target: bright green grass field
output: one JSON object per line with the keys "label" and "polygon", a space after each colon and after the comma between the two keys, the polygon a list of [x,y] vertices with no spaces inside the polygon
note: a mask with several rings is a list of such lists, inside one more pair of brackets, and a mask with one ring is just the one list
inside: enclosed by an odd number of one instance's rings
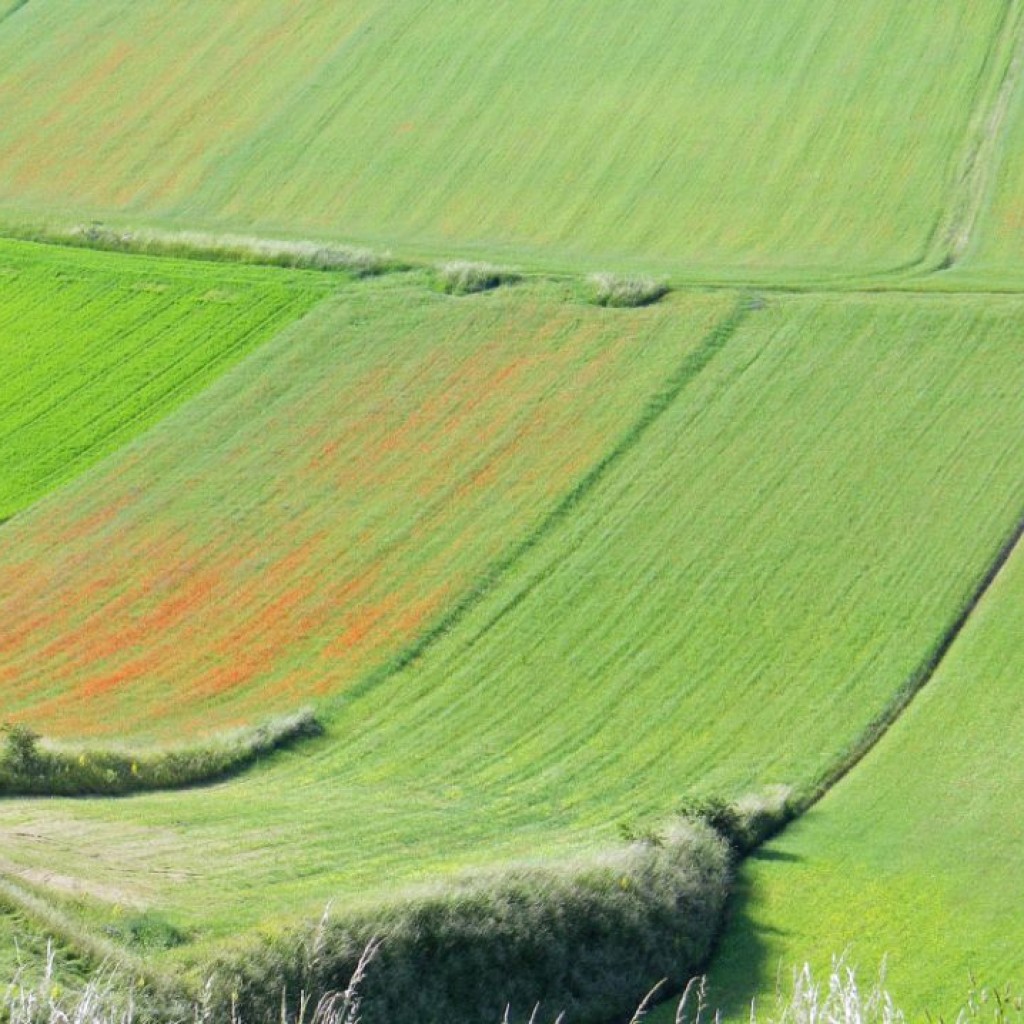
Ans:
{"label": "bright green grass field", "polygon": [[417,661],[334,704],[327,738],[226,785],[115,801],[24,800],[0,806],[6,875],[81,902],[70,908],[92,922],[116,921],[116,907],[157,907],[202,942],[266,921],[316,914],[330,896],[337,910],[461,868],[578,851],[610,842],[621,819],[657,821],[688,791],[734,794],[771,782],[810,784],[835,761],[914,670],[974,586],[1020,512],[1024,368],[1018,341],[1024,302],[848,296],[841,299],[780,298],[748,313],[740,329],[690,374],[622,445],[569,515],[548,524],[502,579]]}
{"label": "bright green grass field", "polygon": [[1020,865],[1024,840],[1024,757],[1019,739],[1024,725],[1024,651],[1024,552],[1018,551],[987,595],[934,678],[869,757],[801,821],[748,862],[742,873],[742,898],[712,973],[715,997],[727,996],[738,1017],[751,994],[769,999],[776,972],[810,961],[821,972],[832,954],[849,950],[848,961],[869,979],[886,956],[891,992],[916,1020],[927,1009],[951,1019],[969,991],[969,972],[974,971],[979,984],[1019,989],[1024,967],[1024,875]]}
{"label": "bright green grass field", "polygon": [[0,521],[101,458],[208,384],[214,377],[326,295],[335,282],[318,274],[132,258],[13,242],[0,242],[0,364],[3,376],[0,410]]}
{"label": "bright green grass field", "polygon": [[184,0],[173,5],[116,0],[77,3],[35,0],[0,26],[0,206],[10,222],[96,215],[166,225],[307,233],[441,253],[481,251],[514,259],[579,266],[635,263],[668,270],[759,276],[787,269],[848,273],[906,268],[927,256],[954,195],[975,112],[990,101],[1005,4],[998,0],[915,2],[816,0],[598,0],[585,5],[536,0],[467,0],[439,7],[406,0],[282,4],[274,0]]}

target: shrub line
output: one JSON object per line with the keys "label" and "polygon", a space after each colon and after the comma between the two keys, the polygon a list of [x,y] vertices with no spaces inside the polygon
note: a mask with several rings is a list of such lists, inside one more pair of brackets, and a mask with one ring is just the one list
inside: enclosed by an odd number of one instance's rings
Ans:
{"label": "shrub line", "polygon": [[119,796],[142,791],[184,788],[227,778],[249,768],[265,755],[322,734],[324,728],[310,708],[207,745],[134,754],[115,750],[66,749],[41,742],[41,736],[23,724],[3,726],[4,741],[0,754],[0,796]]}
{"label": "shrub line", "polygon": [[565,1012],[577,1024],[626,1018],[655,981],[667,977],[669,995],[704,966],[720,925],[735,861],[726,843],[707,825],[696,823],[678,823],[660,844],[637,842],[556,867],[511,867],[494,876],[479,875],[449,884],[442,891],[410,896],[377,910],[347,915],[297,932],[246,940],[196,970],[213,972],[209,1006],[215,1019],[297,1019],[303,997],[313,1003],[325,994],[345,987],[371,943],[379,946],[361,987],[363,1024],[479,1024],[489,1020],[526,1021],[539,1002],[545,1013]]}

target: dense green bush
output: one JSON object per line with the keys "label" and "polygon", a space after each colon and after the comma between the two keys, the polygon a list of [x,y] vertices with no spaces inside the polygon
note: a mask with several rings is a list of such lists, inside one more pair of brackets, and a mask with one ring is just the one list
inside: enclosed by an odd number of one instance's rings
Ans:
{"label": "dense green bush", "polygon": [[323,730],[312,711],[304,710],[296,714],[200,747],[133,754],[112,750],[64,749],[45,744],[39,735],[22,724],[4,726],[0,760],[0,795],[118,795],[145,790],[177,788],[221,778],[246,768],[260,757],[301,739],[319,735]]}
{"label": "dense green bush", "polygon": [[316,999],[327,991],[344,989],[370,939],[378,936],[381,946],[362,983],[363,1024],[476,1024],[501,1021],[507,1006],[509,1021],[526,1021],[537,1002],[546,1018],[564,1010],[573,1024],[627,1017],[653,984],[666,977],[665,995],[678,988],[702,966],[716,935],[731,877],[731,857],[724,841],[698,822],[669,831],[661,844],[638,843],[570,868],[526,868],[493,878],[472,879],[443,892],[411,898],[373,915],[325,922],[299,942],[293,935],[267,939],[224,956],[214,967],[220,1011],[226,1014],[234,998],[236,1012],[247,1021],[267,1020],[279,1013],[283,989],[293,1009],[300,991]]}
{"label": "dense green bush", "polygon": [[731,803],[715,796],[688,797],[677,807],[677,812],[684,820],[704,822],[720,834],[737,854],[746,854],[779,831],[795,814],[789,787],[771,787],[761,793],[751,794]]}

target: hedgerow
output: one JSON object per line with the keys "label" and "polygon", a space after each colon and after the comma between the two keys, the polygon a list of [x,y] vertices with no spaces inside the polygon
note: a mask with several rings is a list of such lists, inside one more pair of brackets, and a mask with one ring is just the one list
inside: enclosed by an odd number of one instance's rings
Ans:
{"label": "hedgerow", "polygon": [[135,754],[114,750],[77,748],[67,749],[48,744],[32,729],[22,724],[8,724],[2,727],[3,742],[0,746],[0,795],[113,796],[146,790],[178,788],[222,778],[244,769],[271,752],[302,739],[320,735],[324,730],[312,711],[306,710],[208,744],[181,749],[157,750]]}
{"label": "hedgerow", "polygon": [[657,980],[667,978],[666,994],[677,990],[703,965],[717,932],[731,878],[732,857],[726,843],[707,826],[697,823],[676,826],[660,844],[634,843],[608,855],[563,868],[536,867],[510,871],[492,879],[477,877],[445,890],[414,897],[365,916],[325,921],[304,935],[266,938],[222,955],[213,968],[215,1015],[235,1013],[246,1021],[262,1021],[280,1015],[283,991],[290,1014],[295,1014],[300,992],[312,1000],[346,985],[369,942],[380,943],[362,986],[364,1024],[453,1024],[527,1020],[537,1005],[550,1018],[563,1011],[577,1024],[627,1017]]}

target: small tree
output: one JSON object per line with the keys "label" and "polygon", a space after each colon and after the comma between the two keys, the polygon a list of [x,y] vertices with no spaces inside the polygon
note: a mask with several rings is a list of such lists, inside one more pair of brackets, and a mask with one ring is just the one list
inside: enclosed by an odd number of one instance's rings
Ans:
{"label": "small tree", "polygon": [[41,759],[38,747],[40,736],[28,726],[21,724],[5,724],[2,729],[4,735],[3,752],[0,756],[0,762],[13,774],[27,776],[37,771],[40,766]]}

